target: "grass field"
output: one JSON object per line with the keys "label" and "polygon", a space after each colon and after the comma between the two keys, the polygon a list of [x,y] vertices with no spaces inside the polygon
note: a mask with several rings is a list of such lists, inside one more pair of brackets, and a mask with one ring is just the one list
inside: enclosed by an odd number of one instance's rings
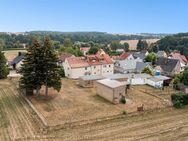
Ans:
{"label": "grass field", "polygon": [[[162,109],[145,112],[126,115],[123,115],[118,118],[95,122],[90,124],[82,125],[68,128],[56,129],[51,128],[50,130],[43,125],[22,96],[18,92],[14,85],[8,80],[1,80],[0,83],[0,141],[11,141],[16,140],[23,141],[27,140],[28,141],[81,141],[108,141],[112,140],[116,141],[129,140],[143,140],[147,141],[158,140],[162,141],[181,140],[188,140],[188,107],[181,109],[166,108]],[[55,113],[52,118],[57,118],[55,117],[62,113]],[[95,108],[92,114],[96,114]]]}

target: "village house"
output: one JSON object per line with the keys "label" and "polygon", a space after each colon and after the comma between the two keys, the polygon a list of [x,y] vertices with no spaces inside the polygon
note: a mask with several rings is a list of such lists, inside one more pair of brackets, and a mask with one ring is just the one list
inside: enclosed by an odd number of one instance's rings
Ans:
{"label": "village house", "polygon": [[142,62],[142,59],[138,58],[134,58],[132,54],[130,53],[124,52],[119,56],[112,56],[112,58],[114,62],[114,68],[115,72],[124,73],[128,73],[135,72],[137,62]]}
{"label": "village house", "polygon": [[120,82],[115,80],[107,79],[101,79],[103,80],[98,80],[96,84],[97,90],[97,95],[98,95],[111,102],[115,104],[116,104],[120,103],[123,98],[125,98],[126,90],[126,85],[128,85],[124,82]]}
{"label": "village house", "polygon": [[13,59],[13,61],[11,63],[12,68],[16,70],[20,70],[21,66],[23,63],[24,57],[25,59],[25,54],[20,52],[19,52],[17,57]]}
{"label": "village house", "polygon": [[112,60],[114,61],[121,60],[130,60],[134,59],[133,55],[131,53],[127,52],[123,52],[121,55],[117,56],[112,56]]}
{"label": "village house", "polygon": [[173,76],[180,73],[181,72],[181,68],[180,61],[176,59],[172,59],[161,57],[162,58],[158,58],[157,60],[154,68],[155,70],[160,72],[161,74],[172,77]]}
{"label": "village house", "polygon": [[159,58],[162,57],[166,57],[164,58],[168,57],[165,51],[158,51],[157,53],[157,57]]}
{"label": "village house", "polygon": [[150,68],[150,70],[153,70],[151,63],[147,62],[137,62],[136,64],[136,68],[135,72],[138,73],[142,73],[145,68]]}
{"label": "village house", "polygon": [[143,50],[139,52],[133,52],[133,57],[136,59],[141,59],[143,62],[144,60],[149,53],[147,50]]}
{"label": "village house", "polygon": [[89,51],[90,49],[90,47],[80,47],[80,51],[84,54],[82,55],[86,55]]}
{"label": "village house", "polygon": [[136,66],[138,62],[142,62],[142,60],[138,58],[137,59],[129,60],[124,60],[116,61],[114,64],[114,68],[115,72],[124,73],[132,73],[136,71]]}
{"label": "village house", "polygon": [[170,52],[169,58],[174,59],[176,59],[180,61],[181,68],[181,72],[183,72],[187,66],[188,62],[188,61],[184,55],[182,55],[178,52],[172,52],[171,54]]}
{"label": "village house", "polygon": [[72,57],[76,57],[75,56],[69,53],[61,53],[59,57],[59,62],[57,63],[61,66],[63,66],[64,63],[66,58]]}
{"label": "village house", "polygon": [[109,75],[114,73],[114,65],[111,59],[108,54],[107,54],[101,49],[94,55],[87,55],[83,57],[70,57],[65,59],[64,68],[65,72],[65,76],[69,78],[76,79],[86,75],[103,75],[101,76]]}

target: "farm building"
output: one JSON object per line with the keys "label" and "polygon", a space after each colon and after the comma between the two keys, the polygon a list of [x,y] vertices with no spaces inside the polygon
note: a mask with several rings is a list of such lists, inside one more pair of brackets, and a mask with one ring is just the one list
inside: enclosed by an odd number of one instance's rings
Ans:
{"label": "farm building", "polygon": [[124,97],[125,99],[126,85],[128,85],[124,82],[120,82],[115,80],[106,79],[102,79],[104,80],[98,80],[96,84],[97,88],[97,95],[98,95],[111,102],[115,104],[120,103],[120,102]]}
{"label": "farm building", "polygon": [[88,76],[83,76],[79,78],[79,85],[86,88],[94,87],[96,81],[99,80],[104,79],[104,77],[99,75],[95,76],[97,75],[90,75]]}
{"label": "farm building", "polygon": [[13,69],[18,70],[20,70],[21,66],[23,63],[23,61],[25,57],[25,53],[23,53],[19,52],[17,57],[15,58],[14,59],[11,63],[11,67],[12,65]]}

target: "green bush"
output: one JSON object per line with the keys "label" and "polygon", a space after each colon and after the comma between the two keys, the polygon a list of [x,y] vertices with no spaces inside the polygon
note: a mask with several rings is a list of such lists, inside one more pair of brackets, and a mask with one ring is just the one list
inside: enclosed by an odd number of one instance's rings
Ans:
{"label": "green bush", "polygon": [[121,99],[121,103],[126,104],[126,100],[125,97],[122,97]]}
{"label": "green bush", "polygon": [[171,97],[172,102],[174,107],[179,108],[180,108],[185,105],[188,105],[188,94],[184,93],[179,93],[177,94],[173,94]]}

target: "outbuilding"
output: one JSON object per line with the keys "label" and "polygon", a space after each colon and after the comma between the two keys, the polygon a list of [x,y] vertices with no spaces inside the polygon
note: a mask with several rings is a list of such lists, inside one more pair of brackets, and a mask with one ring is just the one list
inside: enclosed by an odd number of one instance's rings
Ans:
{"label": "outbuilding", "polygon": [[156,88],[160,88],[163,87],[163,80],[161,80],[155,77],[150,77],[152,78],[148,78],[146,81],[146,85],[147,84],[151,86]]}
{"label": "outbuilding", "polygon": [[83,76],[79,78],[79,85],[82,87],[86,88],[90,88],[95,86],[95,82],[98,80],[104,79],[104,77],[99,75],[86,75],[88,76]]}
{"label": "outbuilding", "polygon": [[126,87],[127,83],[125,82],[120,82],[115,80],[107,79],[101,79],[103,80],[98,80],[96,84],[97,88],[97,95],[98,95],[111,102],[115,104],[121,103],[120,102],[124,97],[125,99],[125,95]]}

